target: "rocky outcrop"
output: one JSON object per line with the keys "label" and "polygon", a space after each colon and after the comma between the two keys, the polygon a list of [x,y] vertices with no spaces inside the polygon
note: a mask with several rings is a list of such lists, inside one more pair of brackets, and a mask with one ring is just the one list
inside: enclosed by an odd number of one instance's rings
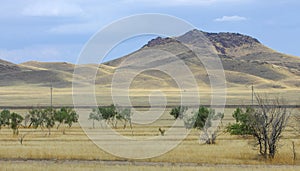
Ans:
{"label": "rocky outcrop", "polygon": [[173,42],[180,42],[172,38],[167,37],[167,38],[158,37],[156,38],[151,40],[143,47],[151,47],[159,45],[162,45]]}
{"label": "rocky outcrop", "polygon": [[5,73],[10,72],[21,71],[21,68],[14,64],[3,60],[0,60],[0,73]]}

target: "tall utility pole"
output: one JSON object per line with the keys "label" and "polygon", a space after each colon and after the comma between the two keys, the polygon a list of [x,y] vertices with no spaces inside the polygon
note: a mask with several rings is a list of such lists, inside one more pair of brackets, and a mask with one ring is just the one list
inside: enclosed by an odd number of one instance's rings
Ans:
{"label": "tall utility pole", "polygon": [[50,96],[51,108],[52,110],[53,104],[53,86],[51,82],[50,92]]}
{"label": "tall utility pole", "polygon": [[251,87],[252,89],[252,107],[254,103],[254,89],[253,82]]}

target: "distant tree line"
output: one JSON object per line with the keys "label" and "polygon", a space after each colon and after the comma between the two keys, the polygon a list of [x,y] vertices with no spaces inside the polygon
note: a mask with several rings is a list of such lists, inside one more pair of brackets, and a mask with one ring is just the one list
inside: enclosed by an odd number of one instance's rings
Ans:
{"label": "distant tree line", "polygon": [[98,107],[94,109],[93,110],[90,114],[89,117],[89,119],[93,121],[93,128],[95,128],[95,122],[99,122],[101,127],[103,127],[102,122],[105,122],[106,125],[110,125],[113,128],[118,128],[118,123],[122,122],[124,130],[127,127],[128,123],[130,127],[132,130],[131,114],[132,116],[131,108],[126,108],[118,106],[116,106],[112,104],[113,105],[102,107]]}
{"label": "distant tree line", "polygon": [[[12,129],[13,131],[13,135],[18,135],[19,133],[19,129],[20,127],[31,128],[36,128],[34,129],[41,128],[42,130],[47,129],[48,131],[48,135],[52,134],[51,133],[51,128],[53,128],[56,124],[57,126],[57,130],[63,123],[71,128],[72,124],[78,122],[79,115],[71,108],[63,107],[63,108],[56,110],[52,108],[42,109],[38,109],[40,108],[30,110],[28,114],[24,117],[22,115],[15,112],[12,112],[6,109],[1,111],[0,114],[0,129],[3,127],[8,127]],[[23,122],[24,120],[24,124],[22,124]]]}

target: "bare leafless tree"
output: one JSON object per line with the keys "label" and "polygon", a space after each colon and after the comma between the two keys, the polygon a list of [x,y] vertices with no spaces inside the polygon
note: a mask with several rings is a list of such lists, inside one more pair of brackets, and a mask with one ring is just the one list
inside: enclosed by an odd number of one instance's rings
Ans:
{"label": "bare leafless tree", "polygon": [[269,99],[266,94],[262,96],[258,94],[255,95],[258,107],[252,110],[249,115],[249,125],[253,130],[252,134],[256,140],[259,147],[259,151],[261,155],[265,158],[273,159],[277,151],[277,147],[282,133],[285,128],[287,123],[290,116],[290,112],[287,108],[283,99],[277,97],[273,99]]}

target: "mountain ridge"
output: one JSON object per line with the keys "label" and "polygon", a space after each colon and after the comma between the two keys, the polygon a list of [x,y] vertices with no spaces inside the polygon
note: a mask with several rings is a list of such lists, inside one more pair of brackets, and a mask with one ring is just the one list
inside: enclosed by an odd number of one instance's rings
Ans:
{"label": "mountain ridge", "polygon": [[[241,83],[239,75],[249,76],[249,81],[246,83],[257,82],[261,83],[261,87],[285,88],[290,86],[295,87],[299,87],[298,83],[300,74],[300,58],[294,57],[277,52],[263,45],[256,39],[249,36],[236,33],[209,33],[197,30],[192,30],[180,36],[171,38],[164,38],[158,37],[149,41],[148,43],[139,50],[121,58],[105,63],[107,65],[118,68],[122,63],[122,67],[130,67],[130,65],[134,65],[134,60],[138,62],[145,61],[142,56],[136,57],[126,66],[125,61],[129,62],[131,57],[145,50],[160,50],[172,53],[192,68],[194,73],[198,73],[202,70],[200,74],[196,74],[196,78],[207,83],[207,73],[203,69],[199,69],[203,67],[196,54],[191,51],[188,46],[193,47],[193,45],[200,46],[203,44],[204,39],[208,39],[211,46],[210,46],[220,58],[227,77],[232,79],[227,79],[228,86],[234,86]],[[172,62],[172,58],[167,58],[161,59],[157,58],[158,60],[150,62],[158,66],[162,63],[168,63]],[[234,72],[236,76],[230,75]],[[258,80],[253,80],[254,77]],[[247,80],[244,77],[243,80]]]}
{"label": "mountain ridge", "polygon": [[[181,59],[184,63],[190,67],[200,85],[209,85],[209,79],[205,69],[194,52],[190,50],[188,46],[197,45],[201,44],[204,36],[210,43],[209,47],[219,56],[224,68],[227,81],[229,87],[240,86],[258,81],[260,87],[282,88],[289,87],[300,87],[300,58],[280,53],[265,46],[256,38],[238,33],[230,33],[226,32],[216,33],[210,33],[197,30],[192,30],[177,37],[168,37],[164,38],[160,37],[150,40],[138,50],[120,58],[101,64],[96,80],[96,84],[109,85],[111,81],[113,73],[120,67],[131,68],[133,73],[138,67],[139,63],[149,60],[147,65],[152,66],[166,65],[173,62],[173,58],[168,56],[155,56],[150,60],[141,55],[140,53],[151,50],[160,50],[171,53]],[[12,85],[21,81],[26,84],[31,84],[48,85],[53,82],[59,87],[66,87],[71,86],[72,77],[75,65],[64,62],[46,62],[30,61],[18,65],[0,59],[0,73],[6,82],[12,82],[12,84],[0,84],[0,86]],[[142,85],[144,80],[149,80],[154,82],[165,79],[165,76],[160,76],[155,72],[146,72],[141,75],[136,85]],[[81,66],[81,70],[85,72],[94,68],[98,65]],[[174,82],[166,79],[163,85],[174,87]],[[25,80],[19,78],[22,74],[26,76]],[[30,75],[36,75],[32,79]]]}

